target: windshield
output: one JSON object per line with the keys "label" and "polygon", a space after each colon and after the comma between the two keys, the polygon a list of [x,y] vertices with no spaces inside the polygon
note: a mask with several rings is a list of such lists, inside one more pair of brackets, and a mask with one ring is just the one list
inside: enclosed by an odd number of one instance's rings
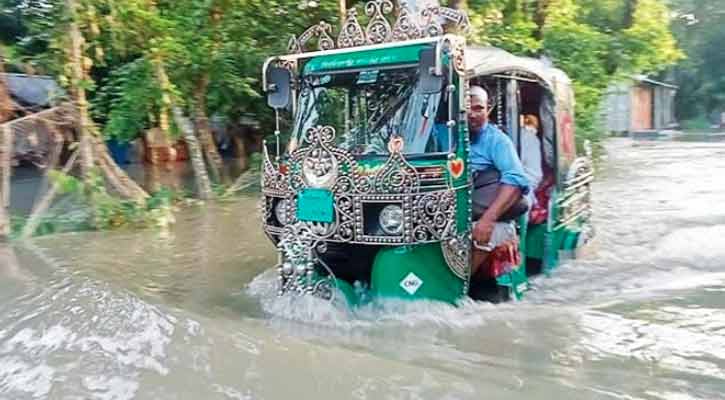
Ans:
{"label": "windshield", "polygon": [[[445,151],[443,144],[447,147],[447,132],[445,126],[445,112],[448,105],[442,105],[441,93],[424,94],[419,90],[417,67],[399,69],[358,71],[319,75],[310,75],[303,77],[293,135],[298,142],[307,130],[318,125],[330,125],[335,128],[337,145],[355,154],[388,154],[387,143],[392,136],[397,135],[404,139],[404,152],[410,154],[437,152]],[[442,134],[446,140],[440,140]]]}

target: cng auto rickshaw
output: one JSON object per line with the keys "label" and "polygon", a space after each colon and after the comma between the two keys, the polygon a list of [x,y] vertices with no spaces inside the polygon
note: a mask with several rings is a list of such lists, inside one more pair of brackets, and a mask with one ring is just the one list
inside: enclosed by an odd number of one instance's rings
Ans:
{"label": "cng auto rickshaw", "polygon": [[[532,114],[539,118],[543,179],[536,191],[539,209],[516,220],[520,263],[487,272],[491,289],[504,297],[520,298],[528,286],[528,275],[549,271],[590,238],[590,184],[594,176],[588,155],[577,158],[574,137],[574,102],[570,79],[561,71],[540,60],[515,56],[497,48],[466,46],[464,37],[446,33],[446,29],[466,29],[468,20],[464,12],[434,5],[419,9],[403,1],[396,8],[390,0],[374,0],[366,4],[367,28],[360,24],[356,10],[351,8],[336,40],[329,24],[322,22],[290,40],[290,54],[268,58],[264,66],[263,85],[278,120],[273,142],[265,142],[262,168],[263,222],[264,232],[278,248],[279,296],[316,296],[326,299],[343,299],[351,306],[379,298],[424,299],[455,304],[469,294],[471,281],[472,211],[472,174],[468,159],[471,142],[467,126],[468,88],[472,83],[486,88],[490,96],[490,120],[508,135],[521,152],[521,115]],[[291,115],[291,128],[285,144],[280,127],[281,113]],[[397,16],[392,24],[388,19],[390,13]],[[316,51],[305,51],[316,42]]]}

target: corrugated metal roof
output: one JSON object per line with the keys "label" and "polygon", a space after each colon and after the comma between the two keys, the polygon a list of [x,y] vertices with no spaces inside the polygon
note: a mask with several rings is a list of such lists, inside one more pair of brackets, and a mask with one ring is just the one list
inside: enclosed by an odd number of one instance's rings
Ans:
{"label": "corrugated metal roof", "polygon": [[8,90],[12,98],[23,105],[48,107],[53,99],[63,94],[63,92],[54,80],[48,76],[43,76],[8,73],[3,73],[2,77],[7,84]]}
{"label": "corrugated metal roof", "polygon": [[644,83],[647,83],[656,86],[660,86],[669,88],[674,89],[679,89],[679,87],[675,85],[663,82],[658,81],[651,79],[644,75],[635,75],[631,77],[637,81]]}

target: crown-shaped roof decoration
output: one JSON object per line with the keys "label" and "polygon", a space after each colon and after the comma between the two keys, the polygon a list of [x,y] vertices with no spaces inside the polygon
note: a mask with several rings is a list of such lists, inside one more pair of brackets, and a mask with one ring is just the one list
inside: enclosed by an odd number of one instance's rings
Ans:
{"label": "crown-shaped roof decoration", "polygon": [[[428,5],[421,8],[413,7],[405,0],[400,0],[396,10],[392,0],[371,0],[363,7],[368,18],[368,23],[365,28],[359,23],[357,9],[352,8],[348,11],[336,40],[333,39],[332,25],[324,21],[310,27],[299,37],[293,35],[288,44],[288,52],[293,53],[301,53],[307,51],[306,47],[312,38],[317,38],[317,50],[326,50],[401,41],[440,36],[447,32],[444,28],[451,25],[464,32],[468,30],[469,24],[468,16],[464,11],[435,5]],[[395,11],[397,11],[396,20],[392,25],[387,17]]]}

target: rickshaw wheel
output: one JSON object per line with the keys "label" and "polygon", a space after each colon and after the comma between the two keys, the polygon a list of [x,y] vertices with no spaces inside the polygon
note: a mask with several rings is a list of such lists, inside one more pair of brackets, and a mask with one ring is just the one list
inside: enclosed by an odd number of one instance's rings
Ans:
{"label": "rickshaw wheel", "polygon": [[477,282],[473,284],[469,291],[469,297],[477,301],[484,301],[496,304],[509,301],[511,298],[510,288],[502,285],[498,285],[495,279],[488,279],[481,282]]}

